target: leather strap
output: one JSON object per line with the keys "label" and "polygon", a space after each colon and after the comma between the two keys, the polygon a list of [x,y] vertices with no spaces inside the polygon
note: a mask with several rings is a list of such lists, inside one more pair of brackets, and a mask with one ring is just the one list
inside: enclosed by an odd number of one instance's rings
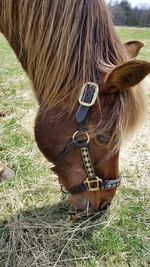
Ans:
{"label": "leather strap", "polygon": [[[80,105],[80,106],[77,112],[76,113],[75,117],[76,119],[77,124],[78,122],[78,124],[80,128],[82,123],[83,124],[84,120],[86,123],[89,118],[88,115],[90,108],[89,106]],[[87,87],[82,96],[82,99],[81,100],[86,103],[91,103],[92,100],[95,92],[96,91],[92,88],[94,87],[87,86]]]}
{"label": "leather strap", "polygon": [[[112,180],[104,180],[101,182],[99,182],[99,189],[102,190],[107,190],[114,189],[118,188],[121,182],[121,178],[120,176],[118,177],[114,180],[110,179]],[[81,183],[81,184],[77,186],[72,187],[67,191],[71,194],[76,194],[85,192],[90,191],[90,189],[86,183],[84,182]]]}
{"label": "leather strap", "polygon": [[70,140],[69,141],[63,151],[59,154],[58,158],[54,161],[54,164],[57,165],[68,153],[69,152],[70,152],[76,149],[82,148],[87,146],[87,144],[86,140],[84,141],[83,139],[82,142],[75,140],[77,139],[72,139]]}

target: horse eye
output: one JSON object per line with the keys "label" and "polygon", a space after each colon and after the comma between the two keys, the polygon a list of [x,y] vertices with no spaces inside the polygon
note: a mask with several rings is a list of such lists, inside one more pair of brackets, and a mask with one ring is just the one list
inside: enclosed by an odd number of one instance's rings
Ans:
{"label": "horse eye", "polygon": [[104,144],[108,144],[110,141],[110,137],[108,136],[103,135],[99,134],[97,135],[96,136],[96,140],[100,143]]}

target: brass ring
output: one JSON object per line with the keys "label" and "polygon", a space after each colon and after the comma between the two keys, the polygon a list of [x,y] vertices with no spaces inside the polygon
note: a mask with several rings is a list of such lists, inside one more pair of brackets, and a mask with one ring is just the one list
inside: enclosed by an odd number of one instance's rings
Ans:
{"label": "brass ring", "polygon": [[90,140],[90,136],[87,131],[83,132],[76,131],[73,135],[72,138],[74,139],[78,139],[76,138],[78,134],[80,135],[81,134],[85,134],[87,139],[86,141],[88,144]]}

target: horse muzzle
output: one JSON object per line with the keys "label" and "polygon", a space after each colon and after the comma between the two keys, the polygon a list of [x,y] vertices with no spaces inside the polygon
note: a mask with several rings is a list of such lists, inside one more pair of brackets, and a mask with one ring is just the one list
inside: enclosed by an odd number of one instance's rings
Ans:
{"label": "horse muzzle", "polygon": [[[78,206],[76,205],[74,210],[69,212],[70,218],[71,221],[75,222],[83,219],[87,219],[101,217],[107,211],[110,206],[110,201],[106,201],[101,204],[98,209],[94,209],[92,206],[91,202],[87,199],[86,198],[81,200],[80,199],[80,203],[78,203]],[[70,200],[71,205],[75,204],[77,203],[71,203],[71,201]]]}

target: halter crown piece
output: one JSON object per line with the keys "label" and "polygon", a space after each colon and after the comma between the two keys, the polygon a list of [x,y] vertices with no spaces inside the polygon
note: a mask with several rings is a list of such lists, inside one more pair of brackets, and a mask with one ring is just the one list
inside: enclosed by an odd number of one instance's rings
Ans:
{"label": "halter crown piece", "polygon": [[55,165],[59,163],[67,153],[71,151],[76,149],[80,149],[80,150],[82,157],[87,176],[84,180],[80,185],[69,188],[68,192],[72,194],[76,194],[78,193],[90,191],[93,192],[100,190],[105,190],[117,188],[120,184],[121,180],[120,176],[115,179],[110,179],[104,180],[96,175],[94,169],[91,158],[90,153],[89,145],[90,141],[90,136],[88,132],[88,123],[90,118],[90,114],[92,106],[94,105],[98,96],[99,91],[99,87],[96,83],[90,82],[88,82],[83,85],[79,98],[79,103],[80,105],[75,115],[76,122],[78,126],[77,130],[76,130],[71,139],[67,144],[65,148],[61,153],[55,162],[54,161]]}

